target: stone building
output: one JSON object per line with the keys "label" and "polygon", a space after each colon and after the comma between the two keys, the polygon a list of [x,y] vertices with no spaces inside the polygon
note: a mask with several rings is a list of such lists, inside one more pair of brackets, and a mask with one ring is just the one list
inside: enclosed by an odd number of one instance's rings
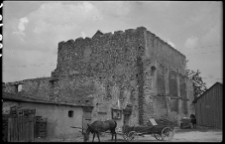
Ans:
{"label": "stone building", "polygon": [[[99,31],[91,38],[79,38],[75,40],[70,40],[58,43],[58,56],[56,69],[52,72],[51,77],[47,78],[26,80],[15,83],[7,83],[5,90],[10,91],[14,90],[15,93],[25,93],[32,97],[41,97],[47,101],[80,104],[85,104],[93,106],[91,121],[98,119],[111,119],[113,115],[117,121],[119,126],[125,122],[131,125],[136,124],[145,124],[150,117],[159,118],[167,118],[178,123],[181,117],[190,115],[190,105],[193,98],[193,90],[192,83],[188,78],[186,72],[186,57],[178,51],[169,45],[154,34],[150,32],[144,27],[139,27],[136,29],[130,29],[123,31],[116,31],[113,33],[103,33]],[[23,86],[21,92],[15,92],[18,87],[18,83]]]}

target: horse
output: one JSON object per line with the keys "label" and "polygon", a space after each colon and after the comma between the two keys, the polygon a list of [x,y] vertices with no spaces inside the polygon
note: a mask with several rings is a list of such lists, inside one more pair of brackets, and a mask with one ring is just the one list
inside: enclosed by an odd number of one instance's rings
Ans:
{"label": "horse", "polygon": [[95,121],[91,124],[87,124],[87,128],[85,133],[83,133],[84,138],[84,142],[87,142],[89,140],[89,136],[90,132],[93,134],[93,138],[92,142],[94,142],[95,134],[97,135],[99,141],[100,143],[99,134],[102,132],[106,132],[104,131],[110,130],[112,134],[112,140],[113,142],[113,137],[115,134],[115,143],[117,138],[116,132],[115,130],[117,126],[117,122],[113,120],[109,120],[103,121],[98,120],[96,121]]}

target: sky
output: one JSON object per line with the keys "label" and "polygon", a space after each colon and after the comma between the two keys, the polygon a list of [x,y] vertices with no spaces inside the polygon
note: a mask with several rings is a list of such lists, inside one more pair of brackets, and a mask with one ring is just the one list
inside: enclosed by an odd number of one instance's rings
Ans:
{"label": "sky", "polygon": [[31,1],[23,2],[3,1],[3,8],[3,82],[9,82],[32,78],[47,77],[51,76],[51,72],[56,68],[57,58],[58,42],[65,41],[82,37],[92,37],[98,29],[104,33],[121,30],[132,29],[143,26],[156,35],[168,43],[186,56],[187,61],[187,68],[195,71],[199,70],[208,88],[216,82],[222,82],[223,65],[222,34],[222,9],[223,11],[222,2],[216,1],[183,1],[179,2],[171,1],[160,1],[156,2],[148,1],[112,1],[114,2],[106,1],[95,2],[89,1],[70,1],[66,2],[54,1]]}

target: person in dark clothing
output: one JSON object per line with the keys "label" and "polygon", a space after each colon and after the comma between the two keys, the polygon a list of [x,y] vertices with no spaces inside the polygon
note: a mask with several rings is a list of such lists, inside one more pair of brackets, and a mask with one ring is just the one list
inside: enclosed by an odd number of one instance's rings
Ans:
{"label": "person in dark clothing", "polygon": [[190,117],[191,128],[195,128],[196,126],[196,118],[194,114],[191,114]]}

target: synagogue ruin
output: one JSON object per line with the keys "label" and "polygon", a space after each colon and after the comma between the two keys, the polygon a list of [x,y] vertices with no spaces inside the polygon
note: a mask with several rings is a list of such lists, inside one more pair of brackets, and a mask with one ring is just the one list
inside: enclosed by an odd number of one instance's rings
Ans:
{"label": "synagogue ruin", "polygon": [[[113,33],[103,33],[99,31],[91,38],[78,38],[74,40],[63,41],[58,44],[58,52],[57,65],[50,77],[24,80],[10,83],[6,83],[4,90],[11,93],[25,95],[29,97],[34,97],[49,101],[88,105],[93,106],[91,113],[91,122],[101,118],[102,120],[114,118],[118,121],[118,125],[123,125],[124,122],[130,125],[138,124],[145,125],[150,118],[167,118],[178,123],[181,117],[191,115],[190,106],[193,99],[193,91],[192,82],[188,79],[186,71],[186,57],[177,50],[143,27],[139,27],[135,29],[130,29],[123,31],[116,31]],[[18,91],[18,85],[22,85],[21,91]]]}

